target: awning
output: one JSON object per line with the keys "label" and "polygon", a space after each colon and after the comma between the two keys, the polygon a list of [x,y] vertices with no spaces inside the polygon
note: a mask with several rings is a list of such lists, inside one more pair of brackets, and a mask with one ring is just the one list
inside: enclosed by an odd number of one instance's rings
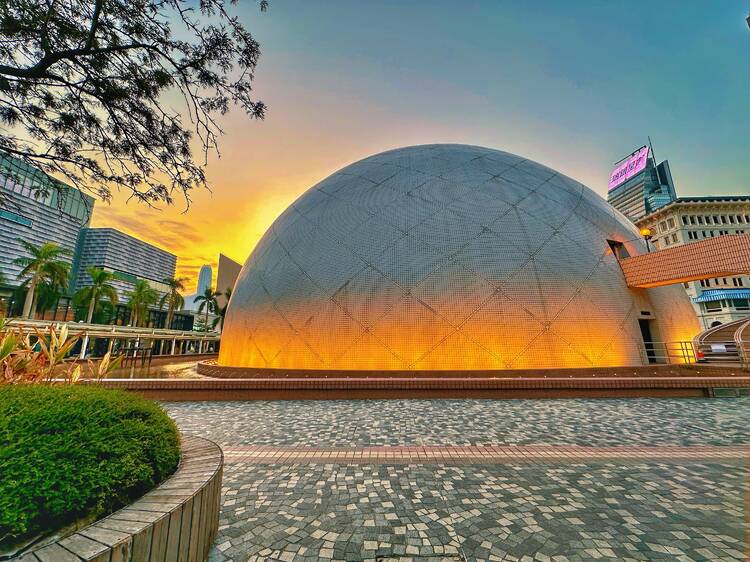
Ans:
{"label": "awning", "polygon": [[728,299],[750,299],[750,288],[745,288],[741,289],[712,289],[705,291],[700,295],[691,300],[696,303],[707,302],[713,302]]}

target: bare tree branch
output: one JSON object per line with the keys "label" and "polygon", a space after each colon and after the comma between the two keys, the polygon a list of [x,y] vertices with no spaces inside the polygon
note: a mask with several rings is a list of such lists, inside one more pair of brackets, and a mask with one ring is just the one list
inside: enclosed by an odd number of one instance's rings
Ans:
{"label": "bare tree branch", "polygon": [[[188,205],[192,188],[207,187],[204,169],[209,153],[217,151],[222,132],[216,119],[237,104],[249,117],[263,119],[266,105],[252,98],[252,82],[260,53],[259,44],[228,9],[236,0],[123,0],[0,0],[0,148],[52,175],[62,176],[70,183],[108,198],[114,189],[131,191],[131,196],[150,205],[173,202],[177,192]],[[184,102],[184,107],[172,110],[165,100],[177,94]],[[192,149],[200,146],[202,162],[195,162]],[[267,1],[259,1],[260,10],[267,10]]]}

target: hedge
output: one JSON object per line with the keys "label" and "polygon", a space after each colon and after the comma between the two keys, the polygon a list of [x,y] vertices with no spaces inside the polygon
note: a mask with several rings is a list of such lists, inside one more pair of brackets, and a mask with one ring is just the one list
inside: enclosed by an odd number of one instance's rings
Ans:
{"label": "hedge", "polygon": [[47,531],[54,531],[83,517],[102,516],[129,503],[155,486],[176,470],[179,460],[179,437],[175,425],[159,405],[132,394],[90,386],[0,385],[0,545],[6,546]]}

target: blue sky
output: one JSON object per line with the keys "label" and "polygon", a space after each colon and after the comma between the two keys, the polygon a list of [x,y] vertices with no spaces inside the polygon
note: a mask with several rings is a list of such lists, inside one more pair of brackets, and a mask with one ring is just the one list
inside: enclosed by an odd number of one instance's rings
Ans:
{"label": "blue sky", "polygon": [[[612,164],[652,138],[657,159],[669,159],[679,195],[750,193],[750,33],[744,20],[750,8],[750,0],[697,1],[515,1],[271,0],[269,11],[260,13],[255,2],[241,2],[237,12],[261,44],[262,56],[256,76],[256,93],[270,108],[265,122],[252,122],[235,111],[225,118],[221,159],[212,159],[207,170],[214,193],[196,195],[191,212],[181,216],[181,208],[156,214],[118,202],[95,213],[95,220],[133,231],[176,252],[187,269],[213,262],[219,250],[242,262],[277,215],[307,188],[346,164],[379,151],[412,144],[454,142],[483,145],[523,155],[565,173],[604,195]],[[167,233],[159,221],[182,220],[191,238]],[[201,220],[221,215],[221,223],[201,227]]]}

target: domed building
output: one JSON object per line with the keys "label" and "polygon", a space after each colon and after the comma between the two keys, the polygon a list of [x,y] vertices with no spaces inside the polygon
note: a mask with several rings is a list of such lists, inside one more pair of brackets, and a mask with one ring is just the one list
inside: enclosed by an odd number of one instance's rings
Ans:
{"label": "domed building", "polygon": [[219,358],[219,365],[258,368],[355,370],[481,370],[645,365],[644,324],[655,341],[690,340],[698,331],[698,323],[684,290],[679,285],[650,289],[629,289],[612,248],[632,256],[647,251],[634,225],[589,188],[549,168],[513,154],[481,147],[458,145],[424,145],[391,150],[351,164],[312,187],[278,217],[247,260],[238,279],[226,317]]}

